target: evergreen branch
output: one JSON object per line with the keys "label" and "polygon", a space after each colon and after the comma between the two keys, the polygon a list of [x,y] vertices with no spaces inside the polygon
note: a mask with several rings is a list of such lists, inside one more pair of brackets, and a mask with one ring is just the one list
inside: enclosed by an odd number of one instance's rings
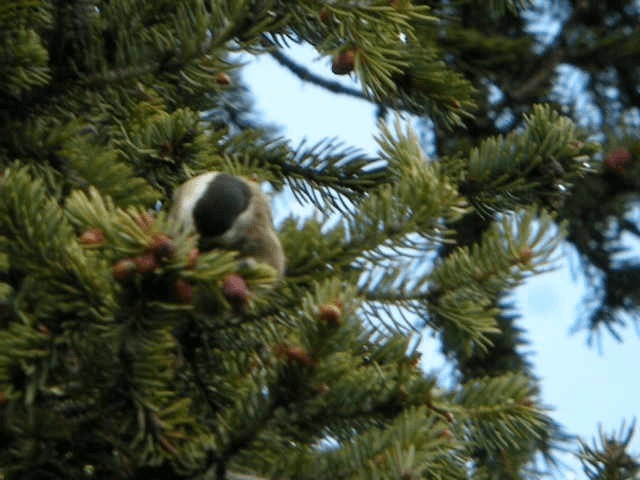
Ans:
{"label": "evergreen branch", "polygon": [[342,442],[339,448],[326,451],[319,450],[295,454],[277,469],[276,474],[291,472],[295,478],[308,480],[330,478],[343,479],[357,477],[368,478],[380,470],[392,469],[399,477],[406,476],[419,478],[427,472],[436,475],[436,471],[446,472],[448,478],[464,478],[462,469],[451,460],[446,458],[447,452],[452,446],[450,440],[441,434],[444,428],[435,416],[426,416],[424,410],[419,408],[411,408],[388,424],[385,428],[375,428]]}
{"label": "evergreen branch", "polygon": [[48,84],[53,76],[48,63],[48,53],[39,35],[32,29],[21,28],[11,33],[3,29],[0,39],[2,43],[2,50],[0,50],[0,70],[2,74],[0,99],[6,95],[13,101],[20,102],[22,97]]}
{"label": "evergreen branch", "polygon": [[266,426],[275,411],[280,405],[279,401],[271,397],[267,402],[267,406],[263,411],[259,418],[252,418],[252,424],[250,428],[246,428],[242,434],[235,436],[232,441],[227,443],[226,447],[222,453],[216,457],[216,462],[218,467],[217,472],[219,480],[224,480],[227,474],[227,465],[233,456],[247,448],[255,439],[255,438]]}
{"label": "evergreen branch", "polygon": [[525,117],[525,128],[520,132],[513,133],[506,137],[498,136],[483,141],[480,146],[471,150],[467,169],[460,187],[461,193],[468,197],[480,213],[510,210],[520,205],[525,206],[535,202],[555,206],[565,196],[572,181],[589,170],[586,161],[594,151],[593,145],[585,145],[578,137],[575,131],[576,127],[568,118],[560,116],[549,107],[536,105],[531,115]]}
{"label": "evergreen branch", "polygon": [[[92,143],[83,137],[75,137],[66,143],[60,152],[60,156],[65,160],[65,172],[70,176],[73,185],[85,189],[90,185],[96,188],[104,195],[109,195],[119,206],[140,205],[151,206],[160,196],[159,192],[153,190],[143,178],[136,176],[131,165],[120,160],[112,149],[106,149]],[[91,158],[91,162],[86,162],[87,156]]]}
{"label": "evergreen branch", "polygon": [[[517,215],[504,217],[500,223],[494,223],[482,237],[480,242],[469,247],[458,247],[433,269],[428,279],[430,283],[426,306],[431,314],[427,323],[438,329],[443,329],[450,342],[465,350],[466,339],[478,344],[482,348],[487,348],[491,335],[499,332],[495,321],[499,313],[498,304],[504,293],[518,286],[528,275],[541,272],[552,262],[552,255],[561,241],[558,235],[551,234],[554,227],[553,218],[544,212],[538,215],[535,209],[530,209]],[[538,218],[539,224],[533,223]]]}
{"label": "evergreen branch", "polygon": [[541,438],[551,420],[535,406],[534,399],[536,389],[531,379],[526,376],[514,373],[509,373],[499,377],[476,379],[465,384],[460,392],[455,395],[454,402],[460,406],[452,411],[458,416],[461,416],[472,444],[490,450],[513,447],[517,448],[519,438],[527,438],[536,439]]}
{"label": "evergreen branch", "polygon": [[[269,53],[277,62],[303,81],[309,82],[334,93],[346,95],[373,103],[380,108],[406,112],[418,115],[432,114],[438,118],[443,119],[447,125],[460,123],[460,115],[464,116],[463,106],[470,107],[471,103],[466,97],[464,90],[468,85],[461,79],[452,74],[430,85],[426,83],[428,78],[421,78],[427,73],[420,71],[399,75],[394,79],[400,86],[393,84],[392,90],[400,88],[400,94],[395,97],[381,94],[372,97],[360,90],[336,81],[332,81],[314,73],[309,69],[297,63],[275,47],[268,39],[266,45],[270,46]],[[435,67],[444,68],[444,66],[432,61],[422,68],[430,73]]]}
{"label": "evergreen branch", "polygon": [[104,265],[101,260],[85,256],[77,241],[75,233],[63,210],[54,197],[50,196],[41,179],[33,179],[26,168],[15,165],[6,171],[0,191],[0,231],[17,240],[11,243],[9,252],[13,269],[25,277],[25,285],[31,285],[18,300],[17,308],[36,314],[40,319],[58,327],[62,317],[67,321],[76,320],[101,322],[112,316],[115,307],[113,302],[114,288],[112,283],[102,275]]}
{"label": "evergreen branch", "polygon": [[[384,163],[368,156],[356,148],[346,147],[332,139],[326,140],[310,145],[304,140],[294,148],[281,138],[259,129],[248,129],[223,139],[224,143],[220,147],[220,154],[226,158],[224,165],[214,165],[212,161],[203,166],[207,171],[213,167],[249,177],[256,176],[262,181],[269,181],[279,188],[284,184],[288,185],[296,199],[305,204],[311,202],[315,207],[333,209],[342,212],[350,210],[354,201],[372,188],[386,181],[386,167]],[[243,166],[238,168],[238,162]]]}
{"label": "evergreen branch", "polygon": [[0,187],[0,231],[11,238],[19,239],[19,242],[12,243],[13,250],[11,254],[13,267],[26,272],[38,271],[38,266],[66,262],[69,251],[67,240],[74,236],[71,227],[64,217],[62,210],[54,199],[49,196],[44,183],[41,179],[33,180],[28,169],[16,163],[6,171]]}
{"label": "evergreen branch", "polygon": [[[344,212],[344,221],[329,230],[320,230],[320,222],[308,220],[301,231],[292,224],[284,225],[282,231],[286,250],[290,252],[290,272],[293,277],[305,275],[312,271],[317,275],[328,260],[335,267],[344,268],[344,273],[370,272],[373,265],[384,260],[386,267],[380,276],[365,273],[360,279],[362,291],[377,292],[388,291],[403,284],[399,276],[405,276],[409,271],[406,264],[397,260],[411,253],[419,257],[423,256],[448,234],[442,227],[442,219],[455,217],[464,210],[464,206],[450,184],[443,177],[437,163],[428,162],[421,150],[418,139],[411,131],[403,132],[398,123],[395,134],[385,127],[378,141],[381,149],[381,160],[387,165],[386,169],[389,173],[386,183],[368,191],[367,197],[358,203],[358,210]],[[420,285],[421,280],[415,280],[415,284]],[[413,293],[405,292],[411,297]]]}
{"label": "evergreen branch", "polygon": [[359,198],[374,187],[387,182],[387,169],[383,162],[377,161],[352,148],[344,148],[333,140],[324,140],[307,148],[304,141],[292,152],[290,160],[280,164],[280,170],[296,198],[302,203],[311,202],[318,208],[328,207],[343,213],[353,209],[353,204],[357,202]]}
{"label": "evergreen branch", "polygon": [[[296,329],[300,337],[297,341],[314,358],[314,367],[309,369],[310,377],[306,378],[299,376],[306,367],[293,365],[286,361],[279,370],[278,378],[269,388],[270,395],[276,392],[288,401],[281,406],[289,412],[300,412],[300,415],[282,425],[275,423],[267,438],[286,438],[293,433],[301,444],[312,446],[327,435],[337,439],[353,438],[354,432],[365,432],[398,415],[407,407],[415,403],[422,404],[425,397],[433,386],[433,380],[423,378],[418,369],[405,367],[414,360],[407,357],[408,339],[400,336],[372,341],[363,359],[363,352],[355,351],[348,344],[354,336],[364,339],[367,333],[357,319],[350,314],[351,297],[356,292],[340,292],[341,282],[330,281],[318,286],[314,295],[307,295],[302,307],[302,322]],[[316,306],[337,299],[344,302],[342,324],[337,328],[318,321]],[[269,444],[265,444],[261,451],[258,443],[258,450],[245,453],[250,458],[268,456]],[[353,384],[366,385],[362,391],[353,392]],[[355,370],[347,367],[353,365],[358,366]],[[318,384],[322,388],[318,396]],[[326,415],[330,410],[331,418]]]}
{"label": "evergreen branch", "polygon": [[636,478],[640,472],[640,457],[628,452],[635,433],[635,421],[628,427],[622,424],[618,433],[606,434],[600,426],[598,438],[593,440],[593,446],[589,446],[586,442],[580,440],[581,448],[577,456],[582,464],[584,472],[589,480],[611,479],[632,480]]}
{"label": "evergreen branch", "polygon": [[[261,129],[249,128],[236,134],[226,136],[216,143],[220,156],[199,159],[195,171],[223,170],[232,173],[269,182],[281,189],[283,183],[289,186],[293,195],[302,204],[312,203],[317,209],[334,210],[345,213],[353,209],[353,203],[371,189],[387,181],[387,169],[383,162],[368,156],[355,148],[346,147],[332,139],[323,140],[311,145],[304,140],[294,148],[281,138]],[[218,139],[211,137],[211,143]]]}
{"label": "evergreen branch", "polygon": [[[502,115],[527,110],[526,99],[548,91],[558,64],[569,59],[592,75],[588,90],[605,118],[623,115],[637,97],[634,69],[623,61],[637,53],[636,12],[601,2],[580,2],[544,54],[536,54],[529,14],[517,15],[525,0],[478,2],[214,0],[75,0],[4,0],[0,12],[0,163],[5,169],[0,179],[0,419],[0,470],[19,478],[215,478],[219,480],[323,480],[327,478],[461,479],[522,478],[538,452],[548,453],[558,429],[538,405],[539,385],[519,352],[523,339],[502,299],[527,277],[552,267],[560,233],[555,219],[528,205],[558,208],[572,182],[589,169],[583,163],[593,151],[573,124],[547,108],[535,107],[516,132],[478,142],[478,135],[501,129]],[[452,153],[450,158],[428,159],[415,133],[382,125],[375,159],[330,140],[293,146],[271,129],[253,129],[246,89],[234,88],[230,56],[239,51],[268,54],[290,74],[325,91],[377,104],[382,118],[390,109],[433,117],[432,131]],[[196,237],[179,229],[162,210],[148,222],[143,211],[193,174],[216,170],[269,182],[322,212],[305,223],[291,215],[279,232],[288,257],[287,278],[274,286],[272,271],[240,260],[234,251],[195,252]],[[631,261],[613,262],[619,236],[640,231],[624,218],[609,230],[610,219],[625,216],[634,187],[639,145],[625,142],[626,148],[606,157],[602,194],[576,200],[596,215],[577,215],[586,226],[575,230],[603,274],[607,308],[634,313],[640,269]],[[623,431],[583,450],[587,477],[638,475],[638,459],[627,453],[632,432]],[[435,377],[421,372],[416,341],[407,334],[420,322],[439,330],[442,351],[459,369],[449,393],[441,394]],[[301,64],[283,46],[307,41],[337,72],[358,76],[356,87]],[[458,70],[467,72],[480,88],[477,128],[442,139],[440,125],[460,125],[474,106],[474,88]],[[246,280],[239,295],[250,302],[231,311],[230,272]],[[253,210],[250,198],[229,232],[233,234]],[[490,93],[501,88],[505,102],[496,105]],[[614,311],[602,311],[607,327],[613,328]],[[442,7],[433,17],[426,3]],[[210,108],[210,120],[197,113]],[[607,98],[612,85],[620,95]]]}
{"label": "evergreen branch", "polygon": [[[327,4],[321,9],[328,17],[318,22],[317,3],[308,5],[303,2],[288,10],[298,22],[293,32],[286,35],[296,42],[307,41],[321,53],[336,58],[348,49],[354,53],[354,63],[351,67],[361,81],[362,91],[333,82],[317,75],[296,63],[283,53],[274,49],[273,58],[298,77],[333,92],[371,101],[381,107],[423,115],[432,115],[449,126],[460,123],[473,103],[471,96],[473,89],[465,79],[447,67],[431,42],[421,42],[416,33],[416,26],[436,22],[436,17],[427,14],[429,7],[402,1],[401,5],[380,6],[376,5],[355,5]],[[268,49],[278,45],[277,37],[273,40],[263,36],[263,43]]]}
{"label": "evergreen branch", "polygon": [[19,397],[26,402],[32,402],[38,388],[42,385],[30,385],[24,392],[16,391],[12,384],[12,377],[15,373],[15,368],[30,368],[35,370],[28,380],[28,384],[39,383],[46,373],[46,363],[42,361],[51,355],[50,346],[50,338],[46,333],[38,331],[35,326],[13,322],[0,332],[0,390],[5,396],[7,392],[12,392],[12,396]]}

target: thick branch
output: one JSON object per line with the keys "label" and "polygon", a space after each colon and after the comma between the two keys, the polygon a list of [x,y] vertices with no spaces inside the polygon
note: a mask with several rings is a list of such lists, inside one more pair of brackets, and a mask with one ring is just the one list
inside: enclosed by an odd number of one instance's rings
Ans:
{"label": "thick branch", "polygon": [[291,59],[281,51],[277,49],[272,49],[269,53],[277,62],[289,70],[300,79],[314,84],[335,93],[348,95],[362,100],[371,101],[363,92],[357,89],[343,85],[340,82],[328,80],[312,72],[308,69],[297,63]]}

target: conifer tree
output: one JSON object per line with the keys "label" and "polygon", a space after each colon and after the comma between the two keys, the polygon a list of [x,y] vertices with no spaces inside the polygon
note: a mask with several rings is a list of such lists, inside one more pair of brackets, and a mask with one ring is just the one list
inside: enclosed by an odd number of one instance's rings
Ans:
{"label": "conifer tree", "polygon": [[[554,448],[567,439],[541,399],[539,384],[518,347],[524,342],[507,295],[527,278],[551,267],[564,234],[607,279],[607,300],[590,325],[616,322],[615,308],[638,309],[630,275],[612,261],[621,230],[612,239],[601,227],[613,215],[621,229],[638,233],[624,215],[638,189],[638,144],[616,131],[619,149],[601,146],[547,95],[555,66],[569,57],[599,79],[595,91],[617,81],[624,107],[638,95],[624,83],[639,74],[620,60],[610,77],[596,60],[622,45],[630,55],[639,50],[637,36],[625,28],[638,14],[629,1],[610,7],[618,36],[603,34],[598,2],[566,2],[572,13],[561,50],[540,55],[527,31],[522,2],[195,0],[5,0],[0,11],[0,478],[13,479],[342,479],[522,479],[536,476],[540,454],[552,461]],[[197,238],[176,228],[167,214],[176,187],[196,174],[216,170],[255,179],[277,191],[289,188],[303,205],[318,209],[309,219],[291,216],[277,227],[288,260],[284,280],[268,265],[247,263],[233,250],[197,251]],[[366,98],[381,108],[376,158],[330,141],[296,146],[253,116],[241,79],[239,52],[272,56],[295,74],[330,89]],[[633,428],[582,450],[588,478],[636,478],[639,462],[627,451]],[[458,372],[451,385],[440,385],[418,352],[420,332],[435,333]],[[290,42],[307,42],[328,59],[326,78],[316,78],[283,52]],[[397,113],[419,115],[435,132],[437,156],[428,158],[418,136]],[[623,107],[602,106],[610,115],[597,128],[621,123]],[[549,54],[545,75],[513,90]],[[362,90],[348,90],[331,77],[348,74],[358,78]],[[496,105],[488,95],[495,85],[510,95]],[[587,48],[575,39],[581,28],[594,32]],[[244,287],[231,293],[230,283],[240,277]]]}

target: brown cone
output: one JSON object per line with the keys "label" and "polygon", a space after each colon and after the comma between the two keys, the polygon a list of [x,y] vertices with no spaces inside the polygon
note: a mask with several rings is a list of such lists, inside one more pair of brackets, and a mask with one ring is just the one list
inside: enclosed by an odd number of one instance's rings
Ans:
{"label": "brown cone", "polygon": [[341,52],[333,58],[332,65],[332,72],[337,75],[345,75],[353,71],[355,67],[356,57],[356,49],[351,48]]}

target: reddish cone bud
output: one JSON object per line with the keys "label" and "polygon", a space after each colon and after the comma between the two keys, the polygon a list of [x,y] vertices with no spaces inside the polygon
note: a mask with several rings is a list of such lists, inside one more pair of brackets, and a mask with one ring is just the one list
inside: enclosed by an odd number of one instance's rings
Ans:
{"label": "reddish cone bud", "polygon": [[51,332],[49,328],[45,325],[40,323],[36,326],[36,330],[44,335],[49,336],[51,336]]}
{"label": "reddish cone bud", "polygon": [[174,286],[175,288],[176,295],[181,302],[186,304],[190,304],[193,299],[193,288],[190,283],[183,279],[177,279]]}
{"label": "reddish cone bud", "polygon": [[453,439],[454,436],[451,430],[447,428],[445,428],[438,433],[438,437],[443,439],[448,440]]}
{"label": "reddish cone bud", "polygon": [[332,72],[337,75],[344,75],[349,73],[353,71],[355,67],[356,57],[357,50],[351,48],[341,52],[333,58],[332,65]]}
{"label": "reddish cone bud", "polygon": [[631,162],[632,158],[631,154],[628,149],[624,148],[618,148],[609,153],[605,159],[604,164],[607,169],[614,171],[618,173],[623,173],[627,165]]}
{"label": "reddish cone bud", "polygon": [[313,366],[315,362],[309,353],[304,349],[302,347],[285,345],[278,345],[276,354],[280,357],[284,359],[290,364],[295,364],[305,366]]}
{"label": "reddish cone bud", "polygon": [[332,15],[331,11],[330,11],[326,8],[324,7],[320,10],[319,15],[319,19],[322,23],[327,24],[330,22]]}
{"label": "reddish cone bud", "polygon": [[198,248],[194,248],[188,252],[186,259],[186,268],[190,270],[196,269],[195,268],[197,264],[200,252]]}
{"label": "reddish cone bud", "polygon": [[230,304],[237,307],[241,307],[247,304],[249,299],[249,290],[244,278],[236,274],[231,274],[224,278],[222,290],[225,297]]}
{"label": "reddish cone bud", "polygon": [[164,259],[168,259],[172,258],[175,254],[175,246],[171,238],[164,234],[155,234],[152,238],[149,247],[151,251],[157,258]]}
{"label": "reddish cone bud", "polygon": [[534,257],[534,252],[529,248],[524,248],[519,251],[518,256],[520,263],[525,264],[529,264]]}
{"label": "reddish cone bud", "polygon": [[6,393],[0,391],[0,405],[4,405],[4,404],[8,403],[8,399]]}
{"label": "reddish cone bud", "polygon": [[322,396],[328,394],[331,390],[331,389],[327,384],[323,383],[315,387],[315,392],[316,390],[317,394]]}
{"label": "reddish cone bud", "polygon": [[98,245],[104,242],[105,238],[104,233],[101,229],[97,228],[91,228],[82,233],[79,238],[79,242],[84,245]]}
{"label": "reddish cone bud", "polygon": [[321,321],[329,325],[334,326],[338,326],[342,323],[341,319],[342,315],[341,309],[337,306],[333,304],[326,304],[319,307],[318,317]]}
{"label": "reddish cone bud", "polygon": [[137,271],[140,273],[146,273],[153,272],[158,266],[156,258],[150,251],[139,256],[134,259]]}
{"label": "reddish cone bud", "polygon": [[123,281],[129,278],[132,273],[136,271],[136,263],[131,259],[123,259],[114,264],[112,268],[112,274],[114,278],[118,281]]}
{"label": "reddish cone bud", "polygon": [[217,84],[223,86],[227,86],[231,84],[232,82],[231,78],[227,73],[223,72],[218,72],[220,73],[216,74],[215,79]]}

